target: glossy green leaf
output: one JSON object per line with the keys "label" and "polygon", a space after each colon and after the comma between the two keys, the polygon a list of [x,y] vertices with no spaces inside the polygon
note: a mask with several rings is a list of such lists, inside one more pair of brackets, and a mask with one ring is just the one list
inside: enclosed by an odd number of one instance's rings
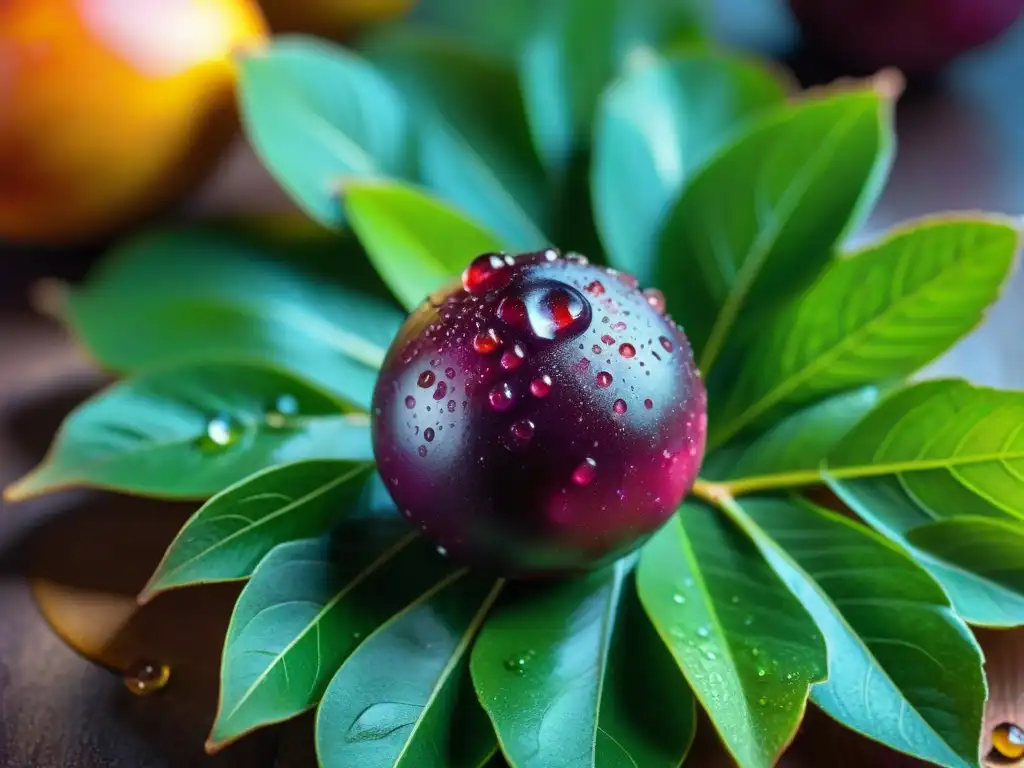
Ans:
{"label": "glossy green leaf", "polygon": [[689,4],[675,0],[548,0],[535,17],[534,27],[520,51],[520,73],[528,116],[535,145],[546,167],[557,176],[562,174],[583,137],[588,137],[601,93],[630,56],[649,54],[649,48],[684,35],[695,26],[695,13]]}
{"label": "glossy green leaf", "polygon": [[728,483],[734,493],[811,484],[827,479],[832,482],[894,476],[930,519],[939,519],[960,515],[974,515],[1024,519],[1024,431],[1019,427],[1024,420],[1024,393],[976,387],[962,380],[934,380],[911,385],[886,398],[842,439],[818,469],[802,469],[745,477]]}
{"label": "glossy green leaf", "polygon": [[711,443],[718,446],[746,429],[768,423],[786,411],[835,393],[889,379],[906,377],[940,355],[980,322],[987,307],[994,302],[1012,267],[1019,242],[1018,228],[1009,222],[974,218],[924,221],[905,227],[881,242],[834,262],[802,297],[783,310],[762,333],[748,355],[723,407],[712,415]]}
{"label": "glossy green leaf", "polygon": [[[839,442],[859,421],[877,405],[882,393],[879,387],[866,387],[859,390],[835,396],[790,415],[750,443],[716,452],[702,470],[702,476],[708,479],[721,480],[800,471],[816,471]],[[723,454],[721,460],[714,457],[719,453]]]}
{"label": "glossy green leaf", "polygon": [[[304,228],[293,233],[245,224],[246,228],[195,227],[152,232],[129,240],[100,264],[83,287],[71,291],[67,298],[67,320],[93,356],[110,369],[129,372],[193,360],[253,360],[281,365],[356,403],[368,407],[377,369],[404,316],[392,303],[378,298],[364,258],[343,239],[310,233]],[[329,263],[344,265],[346,285],[339,284]]]}
{"label": "glossy green leaf", "polygon": [[247,364],[208,364],[156,370],[112,386],[73,411],[62,426],[49,453],[40,466],[6,490],[6,498],[21,499],[70,487],[87,486],[171,498],[206,498],[264,468],[310,458],[372,460],[368,417],[361,414],[345,414],[342,405],[330,396],[279,370]]}
{"label": "glossy green leaf", "polygon": [[731,754],[745,768],[771,767],[794,736],[804,714],[809,685],[825,679],[827,669],[825,643],[810,617],[773,573],[757,549],[725,517],[699,502],[687,501],[678,514],[645,546],[638,572],[639,594],[649,615]]}
{"label": "glossy green leaf", "polygon": [[310,216],[326,224],[340,225],[342,212],[337,203],[337,190],[342,182],[352,178],[409,177],[414,169],[409,115],[402,97],[381,74],[357,55],[325,41],[297,36],[277,38],[266,48],[240,57],[239,97],[244,128],[260,158],[282,186]]}
{"label": "glossy green leaf", "polygon": [[317,752],[321,768],[478,768],[494,752],[495,736],[472,692],[468,664],[470,646],[503,583],[472,576],[461,570],[430,589],[421,598],[375,631],[338,671],[325,694],[318,712],[316,727]]}
{"label": "glossy green leaf", "polygon": [[175,538],[140,598],[148,601],[159,592],[181,586],[243,579],[251,575],[256,566],[275,546],[293,540],[310,538],[325,534],[335,521],[352,511],[372,468],[372,463],[335,460],[307,460],[270,468],[246,478],[210,499],[185,525]]}
{"label": "glossy green leaf", "polygon": [[496,729],[505,756],[519,768],[613,768],[628,765],[668,768],[680,765],[692,741],[695,723],[693,698],[643,612],[631,577],[632,557],[586,577],[507,594],[485,626],[473,650],[471,669],[476,690]]}
{"label": "glossy green leaf", "polygon": [[972,768],[977,765],[986,690],[982,654],[966,625],[954,614],[942,589],[910,557],[882,537],[847,518],[795,500],[771,499],[744,499],[729,506],[731,514],[753,538],[776,571],[812,616],[825,636],[829,654],[829,678],[812,689],[812,701],[840,723],[904,753],[950,768]]}
{"label": "glossy green leaf", "polygon": [[512,249],[519,251],[537,250],[551,244],[538,227],[549,215],[543,171],[533,149],[515,70],[510,64],[482,54],[454,40],[398,27],[370,41],[367,55],[397,84],[416,109],[419,173],[424,185],[484,225]]}
{"label": "glossy green leaf", "polygon": [[761,328],[765,313],[782,304],[816,276],[832,256],[835,244],[856,224],[877,193],[881,175],[887,170],[890,153],[889,103],[873,90],[852,90],[843,94],[807,100],[778,109],[764,118],[726,147],[696,174],[668,214],[661,235],[654,280],[668,298],[668,310],[683,325],[698,354],[700,367],[707,376],[727,345]]}
{"label": "glossy green leaf", "polygon": [[455,279],[474,257],[483,253],[502,251],[501,244],[495,237],[473,221],[439,201],[416,189],[396,184],[370,183],[353,183],[345,187],[343,201],[352,226],[381,276],[396,296],[410,311],[421,305],[428,295]]}
{"label": "glossy green leaf", "polygon": [[[254,729],[291,718],[317,704],[338,668],[366,637],[434,585],[450,576],[454,566],[434,552],[433,545],[411,533],[401,520],[388,527],[377,521],[345,525],[332,537],[278,545],[259,565],[238,600],[230,623],[222,660],[220,705],[207,747],[211,752],[221,748]],[[398,668],[391,665],[386,672],[393,675]]]}
{"label": "glossy green leaf", "polygon": [[961,517],[928,524],[909,531],[907,538],[915,556],[937,579],[944,587],[958,613],[968,622],[987,626],[1010,627],[1024,625],[1024,529],[1019,525],[989,518]]}
{"label": "glossy green leaf", "polygon": [[766,69],[750,60],[710,51],[681,55],[629,71],[602,95],[595,124],[594,166],[591,181],[597,224],[611,264],[636,276],[643,285],[651,285],[662,218],[687,181],[754,114],[783,100],[782,84]]}
{"label": "glossy green leaf", "polygon": [[[938,519],[909,495],[897,475],[889,477],[839,481],[830,478],[830,486],[839,497],[873,527],[907,550],[944,588],[958,615],[971,624],[996,627],[1012,627],[1024,624],[1024,583],[1016,579],[1014,562],[1015,548],[1021,544],[1020,522],[997,519],[994,514],[986,517],[970,516],[978,504],[966,506],[959,512],[953,507],[950,518]],[[941,541],[946,532],[952,534],[949,541]],[[984,551],[983,546],[993,546],[992,551]]]}

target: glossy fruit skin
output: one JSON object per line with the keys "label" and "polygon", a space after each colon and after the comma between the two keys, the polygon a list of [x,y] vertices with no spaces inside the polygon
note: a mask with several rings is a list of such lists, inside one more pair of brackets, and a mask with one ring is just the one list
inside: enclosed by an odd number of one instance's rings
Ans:
{"label": "glossy fruit skin", "polygon": [[957,56],[991,41],[1013,24],[1024,10],[1024,0],[790,0],[790,5],[807,38],[829,56],[852,68],[856,74],[870,73],[887,66],[895,66],[910,75],[927,75],[937,71]]}
{"label": "glossy fruit skin", "polygon": [[61,244],[101,237],[173,200],[209,171],[238,129],[234,95],[236,68],[232,54],[263,43],[267,31],[255,0],[5,0],[0,3],[0,239]]}
{"label": "glossy fruit skin", "polygon": [[[558,258],[552,252],[523,255],[489,291],[468,292],[461,283],[440,292],[412,314],[389,350],[373,396],[373,445],[380,473],[398,508],[445,552],[462,562],[511,578],[548,578],[585,571],[617,559],[639,546],[671,516],[696,477],[703,456],[706,428],[706,393],[685,334],[627,276],[577,260]],[[546,308],[554,305],[556,320],[565,305],[546,300],[570,295],[567,330],[552,332]]]}

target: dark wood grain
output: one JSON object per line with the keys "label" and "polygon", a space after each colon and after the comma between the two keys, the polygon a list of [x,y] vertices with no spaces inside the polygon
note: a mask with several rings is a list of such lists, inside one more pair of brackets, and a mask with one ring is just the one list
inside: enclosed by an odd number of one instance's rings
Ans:
{"label": "dark wood grain", "polygon": [[[168,690],[147,699],[129,695],[117,674],[82,659],[51,631],[35,607],[24,578],[35,545],[71,515],[98,515],[121,520],[117,530],[138,532],[140,570],[158,539],[183,512],[169,506],[119,499],[106,495],[70,493],[17,506],[0,504],[0,768],[264,768],[311,768],[314,762],[309,718],[256,735],[212,759],[201,752],[215,704],[213,671],[219,650],[216,637],[189,636],[190,626],[170,627],[141,618],[123,635],[127,654],[147,637],[181,634],[190,642],[167,641],[161,652],[182,654]],[[908,94],[899,109],[900,150],[890,185],[861,239],[911,217],[958,209],[986,209],[1017,215],[1024,213],[1024,30],[1023,26],[998,46],[961,63],[942,84]],[[34,278],[55,272],[74,277],[85,270],[91,255],[0,248],[0,485],[14,478],[40,458],[61,416],[100,380],[53,325],[28,313],[24,298]],[[929,369],[931,374],[958,375],[1001,387],[1024,388],[1024,274],[1018,275],[980,330]],[[834,725],[821,715],[812,713],[786,759],[786,766],[912,766],[918,763],[886,752]],[[1019,633],[987,633],[981,637],[992,657],[988,669],[993,691],[992,722],[1024,721],[1024,644]],[[247,162],[244,147],[236,156],[240,165],[226,168],[199,198],[198,208],[223,212],[281,203],[279,191],[247,181],[265,178]],[[132,552],[132,537],[111,535],[105,538],[82,537],[91,556],[68,554],[75,562],[97,563]],[[694,764],[710,768],[729,765],[705,727]],[[53,578],[73,578],[54,567]],[[90,576],[103,578],[97,564]]]}

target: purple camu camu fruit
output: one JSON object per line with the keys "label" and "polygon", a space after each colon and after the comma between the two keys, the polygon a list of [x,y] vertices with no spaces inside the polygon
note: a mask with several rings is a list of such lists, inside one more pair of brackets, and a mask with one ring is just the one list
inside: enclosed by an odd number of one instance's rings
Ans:
{"label": "purple camu camu fruit", "polygon": [[957,56],[994,39],[1024,13],[1024,0],[790,0],[790,5],[807,38],[828,55],[850,67],[858,74],[869,73],[887,66],[894,66],[911,75],[932,74]]}
{"label": "purple camu camu fruit", "polygon": [[550,250],[511,257],[499,254],[480,255],[465,271],[462,282],[435,294],[409,318],[388,352],[373,397],[373,440],[380,473],[401,512],[447,553],[460,561],[504,576],[542,578],[583,571],[607,563],[635,549],[670,517],[694,481],[703,457],[706,428],[706,392],[685,333],[664,313],[664,299],[658,291],[641,291],[631,276]]}

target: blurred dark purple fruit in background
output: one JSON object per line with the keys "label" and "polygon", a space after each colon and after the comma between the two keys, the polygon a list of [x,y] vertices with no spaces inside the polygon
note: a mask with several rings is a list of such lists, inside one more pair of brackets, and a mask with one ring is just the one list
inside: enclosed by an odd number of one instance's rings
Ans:
{"label": "blurred dark purple fruit in background", "polygon": [[374,447],[379,469],[398,508],[445,552],[460,561],[511,577],[546,577],[581,571],[616,559],[638,546],[669,518],[693,483],[703,456],[706,427],[706,394],[685,335],[664,312],[664,299],[658,291],[641,291],[631,276],[591,265],[579,256],[561,257],[552,250],[512,257],[496,254],[478,256],[457,284],[435,295],[410,317],[389,351],[374,393]]}
{"label": "blurred dark purple fruit in background", "polygon": [[788,0],[809,44],[824,54],[842,64],[855,74],[866,74],[887,66],[896,66],[909,75],[933,74],[957,56],[994,39],[1011,26],[1024,12],[1024,0]]}

